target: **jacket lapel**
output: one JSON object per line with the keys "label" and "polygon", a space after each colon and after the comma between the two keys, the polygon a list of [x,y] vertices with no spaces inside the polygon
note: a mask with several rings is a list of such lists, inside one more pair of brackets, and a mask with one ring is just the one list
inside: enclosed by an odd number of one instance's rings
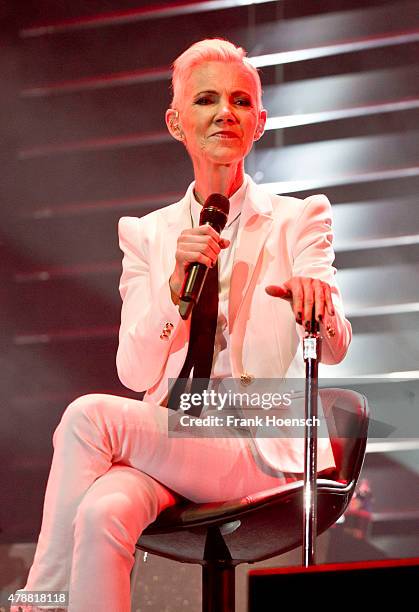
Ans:
{"label": "jacket lapel", "polygon": [[193,182],[189,187],[184,197],[179,201],[172,205],[167,209],[165,209],[165,214],[163,217],[167,224],[166,228],[162,228],[161,238],[164,242],[163,248],[164,254],[164,259],[163,263],[165,278],[172,273],[174,265],[174,260],[177,244],[177,240],[180,234],[184,229],[192,227],[190,211],[190,195],[193,188]]}
{"label": "jacket lapel", "polygon": [[236,321],[255,271],[257,262],[272,225],[272,204],[269,194],[258,188],[252,179],[248,177],[249,183],[241,215],[230,285],[229,298],[229,332],[233,333]]}

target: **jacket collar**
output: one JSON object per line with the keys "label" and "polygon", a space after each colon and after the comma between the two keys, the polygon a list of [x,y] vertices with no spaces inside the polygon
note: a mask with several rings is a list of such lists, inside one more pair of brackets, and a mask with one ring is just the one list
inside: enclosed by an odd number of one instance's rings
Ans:
{"label": "jacket collar", "polygon": [[[246,198],[243,204],[242,219],[248,212],[248,216],[252,217],[251,213],[272,218],[272,203],[269,193],[264,191],[254,182],[250,176],[246,174],[247,184]],[[193,192],[195,182],[193,181],[188,187],[186,192],[182,199],[177,202],[166,209],[167,214],[166,219],[168,227],[177,226],[181,230],[191,226],[190,211],[190,202]]]}

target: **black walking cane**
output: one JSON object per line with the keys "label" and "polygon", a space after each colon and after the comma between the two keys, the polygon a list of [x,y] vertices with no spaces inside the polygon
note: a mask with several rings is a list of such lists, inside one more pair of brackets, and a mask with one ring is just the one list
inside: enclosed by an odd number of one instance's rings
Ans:
{"label": "black walking cane", "polygon": [[319,325],[315,318],[315,310],[313,306],[310,332],[307,332],[303,342],[304,359],[306,366],[305,393],[305,435],[304,468],[303,509],[303,551],[302,566],[307,567],[315,564],[315,558],[317,527],[317,428],[318,406],[318,363],[320,356],[320,350],[321,340],[319,330]]}

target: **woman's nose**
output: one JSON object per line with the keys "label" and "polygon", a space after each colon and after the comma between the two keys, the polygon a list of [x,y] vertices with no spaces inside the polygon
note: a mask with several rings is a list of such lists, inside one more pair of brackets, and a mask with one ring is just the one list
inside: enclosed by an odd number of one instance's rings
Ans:
{"label": "woman's nose", "polygon": [[224,104],[221,104],[217,112],[215,120],[218,121],[236,122],[236,119],[230,104],[226,103],[222,103]]}

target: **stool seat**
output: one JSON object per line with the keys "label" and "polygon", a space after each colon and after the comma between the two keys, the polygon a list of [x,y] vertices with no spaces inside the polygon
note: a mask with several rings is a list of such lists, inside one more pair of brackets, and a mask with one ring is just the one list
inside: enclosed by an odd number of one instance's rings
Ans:
{"label": "stool seat", "polygon": [[[285,552],[302,544],[302,515],[303,481],[295,481],[279,487],[237,499],[219,502],[198,504],[186,500],[163,511],[153,523],[142,534],[137,547],[151,553],[184,562],[204,564],[207,562],[205,549],[209,529],[218,530],[229,552],[230,560],[236,564],[260,561]],[[349,502],[352,485],[325,479],[317,479],[318,493],[318,533],[322,533],[337,520]]]}

